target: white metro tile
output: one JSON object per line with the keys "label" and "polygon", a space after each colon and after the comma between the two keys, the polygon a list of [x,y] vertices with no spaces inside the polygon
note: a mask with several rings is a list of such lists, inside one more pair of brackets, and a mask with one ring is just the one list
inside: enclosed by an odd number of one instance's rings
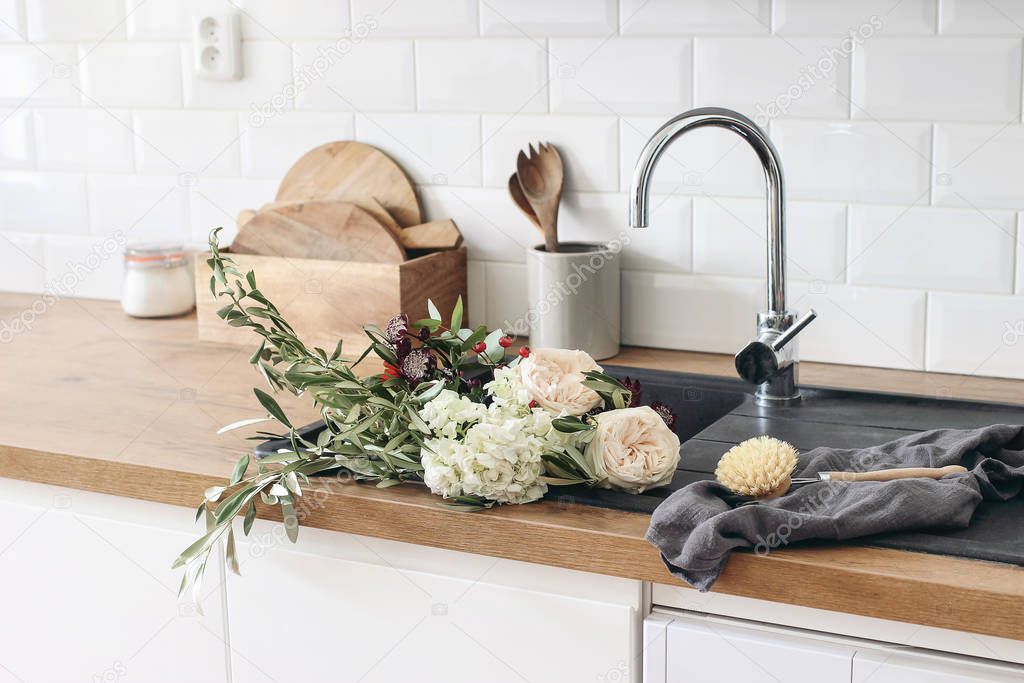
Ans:
{"label": "white metro tile", "polygon": [[415,108],[415,86],[413,46],[411,41],[390,40],[380,41],[366,40],[353,43],[344,51],[333,43],[317,42],[295,43],[300,56],[296,57],[296,107],[302,109],[380,110],[409,111]]}
{"label": "white metro tile", "polygon": [[120,296],[123,273],[123,244],[111,237],[95,236],[81,236],[47,235],[45,241],[45,266],[47,283],[59,285],[59,291],[66,296],[118,300]]}
{"label": "white metro tile", "polygon": [[1021,112],[1021,41],[1013,39],[930,38],[904,39],[873,38],[858,49],[853,66],[853,118],[879,118],[941,120],[1007,121],[1018,118]]}
{"label": "white metro tile", "polygon": [[36,136],[36,150],[39,167],[44,169],[119,172],[131,172],[133,168],[133,139],[130,116],[127,111],[94,109],[40,109],[34,112],[34,124]]}
{"label": "white metro tile", "polygon": [[116,40],[125,38],[124,20],[126,13],[125,0],[90,0],[90,2],[81,2],[77,0],[31,0],[26,3],[28,38],[32,41],[62,41],[85,42],[107,39]]}
{"label": "white metro tile", "polygon": [[189,201],[191,232],[191,239],[196,242],[206,243],[210,231],[216,227],[223,227],[221,238],[222,243],[229,243],[237,233],[236,220],[237,214],[243,209],[255,209],[274,199],[279,180],[233,179],[216,179],[202,178],[196,185],[190,188]]}
{"label": "white metro tile", "polygon": [[898,3],[893,3],[888,0],[860,0],[854,3],[843,0],[774,0],[774,25],[776,34],[791,35],[805,34],[816,35],[849,36],[851,30],[863,39],[870,38],[878,32],[888,36],[897,35],[931,34],[935,32],[936,0],[902,0]]}
{"label": "white metro tile", "polygon": [[127,19],[125,23],[129,39],[142,40],[191,40],[191,18],[205,7],[210,8],[205,0],[127,0]]}
{"label": "white metro tile", "polygon": [[356,116],[356,138],[382,150],[398,162],[416,184],[480,185],[480,124],[478,115],[418,114],[361,114]]}
{"label": "white metro tile", "polygon": [[985,0],[981,3],[977,0],[942,0],[939,21],[940,32],[944,34],[972,34],[1011,35],[1018,36],[1024,33],[1021,28],[1024,24],[1024,5],[1014,0]]}
{"label": "white metro tile", "polygon": [[528,334],[527,315],[530,306],[527,292],[526,269],[525,264],[513,263],[489,262],[485,264],[487,301],[485,322],[489,328],[500,328],[509,333],[520,335]]}
{"label": "white metro tile", "polygon": [[478,31],[478,12],[476,0],[436,0],[426,3],[421,0],[351,0],[353,16],[356,22],[362,21],[372,26],[372,35],[411,37],[447,37],[476,35]]}
{"label": "white metro tile", "polygon": [[509,117],[494,115],[484,117],[484,184],[496,187],[506,187],[510,174],[515,171],[518,152],[537,142],[544,141],[556,145],[565,167],[565,187],[572,190],[615,191],[618,186],[618,122],[615,117],[593,116],[542,116],[522,115]]}
{"label": "white metro tile", "polygon": [[967,206],[971,205],[987,207],[1012,209],[1024,207],[1024,190],[1017,174],[1007,171],[1016,167],[1024,154],[1024,126],[995,124],[940,124],[936,126],[934,200],[936,204]]}
{"label": "white metro tile", "polygon": [[896,123],[791,121],[772,121],[771,136],[780,153],[790,197],[805,199],[822,199],[886,203],[927,203],[930,178],[929,162],[931,134],[929,124]]}
{"label": "white metro tile", "polygon": [[190,44],[183,44],[178,59],[185,65],[184,97],[185,107],[206,108],[241,109],[247,111],[272,111],[291,108],[292,75],[290,47],[277,41],[243,41],[242,46],[243,74],[241,79],[236,81],[219,81],[199,79],[192,67],[192,52]]}
{"label": "white metro tile", "polygon": [[77,88],[78,70],[76,66],[78,59],[75,46],[68,44],[46,44],[28,45],[0,44],[0,73],[4,74],[0,82],[0,103],[16,105],[77,105],[81,98]]}
{"label": "white metro tile", "polygon": [[32,165],[34,156],[33,135],[33,118],[32,113],[25,109],[0,109],[0,167],[11,168],[25,168]]}
{"label": "white metro tile", "polygon": [[156,174],[237,175],[239,171],[239,136],[237,115],[229,112],[213,112],[178,110],[135,111],[134,118],[134,129],[138,137],[136,144],[137,171],[144,174]]}
{"label": "white metro tile", "polygon": [[856,287],[817,282],[793,282],[790,288],[789,306],[802,313],[813,307],[819,316],[799,337],[801,359],[811,361],[912,369],[924,369],[925,293],[909,290]]}
{"label": "white metro tile", "polygon": [[101,106],[178,107],[182,104],[182,83],[180,50],[177,43],[127,43],[107,42],[98,44],[94,47],[81,49],[82,86],[85,94],[84,104]]}
{"label": "white metro tile", "polygon": [[[718,199],[710,198],[695,198],[694,225],[694,271],[701,273],[766,278],[767,246],[766,202],[761,199]],[[842,204],[789,202],[787,206],[786,240],[788,277],[793,280],[829,281],[844,280],[846,230],[845,226],[846,212]]]}
{"label": "white metro tile", "polygon": [[0,272],[0,291],[11,292],[41,293],[45,285],[45,272],[43,236],[13,233],[0,233],[0,263],[4,264]]}
{"label": "white metro tile", "polygon": [[190,239],[187,190],[179,182],[179,178],[175,176],[152,177],[121,175],[93,175],[88,178],[91,233],[95,235],[123,235],[128,242],[184,242]]}
{"label": "white metro tile", "polygon": [[763,125],[766,120],[778,116],[801,116],[846,117],[849,107],[850,88],[849,77],[849,54],[838,50],[829,50],[829,40],[804,38],[792,39],[750,37],[746,38],[699,38],[695,40],[696,106],[720,106],[739,110]]}
{"label": "white metro tile", "polygon": [[1013,289],[1015,215],[1009,212],[963,209],[856,206],[851,207],[849,279],[851,283],[937,290],[1009,292]]}
{"label": "white metro tile", "polygon": [[481,261],[468,261],[467,266],[467,289],[466,312],[468,316],[468,326],[476,327],[484,322],[486,318],[486,268],[487,262]]}
{"label": "white metro tile", "polygon": [[481,27],[484,35],[507,35],[520,36],[524,34],[536,37],[580,35],[612,35],[617,32],[618,8],[616,0],[563,0],[559,3],[546,0],[489,0],[481,4]]}
{"label": "white metro tile", "polygon": [[[651,185],[652,192],[666,194],[705,194],[731,196],[762,196],[765,190],[764,174],[755,153],[744,140],[727,130],[716,128],[704,128],[690,132],[674,141],[663,154],[654,173]],[[635,165],[641,150],[648,139],[668,119],[634,117],[621,119],[620,187],[624,192],[629,190]]]}
{"label": "white metro tile", "polygon": [[317,112],[283,111],[270,117],[263,117],[244,112],[240,115],[242,132],[241,143],[243,176],[280,179],[292,164],[308,151],[323,144],[334,141],[353,139],[355,134],[352,114],[339,112]]}
{"label": "white metro tile", "polygon": [[26,171],[7,171],[0,174],[0,230],[8,231],[38,233],[83,234],[88,233],[88,219],[85,177],[79,174],[63,173],[41,173]]}
{"label": "white metro tile", "polygon": [[525,262],[525,249],[539,242],[537,230],[520,212],[508,198],[507,190],[434,186],[421,188],[421,199],[427,220],[453,219],[461,231],[470,259],[484,261]]}
{"label": "white metro tile", "polygon": [[0,0],[0,42],[6,42],[11,41],[16,42],[25,40],[25,29],[23,21],[23,17],[22,4],[20,0]]}
{"label": "white metro tile", "polygon": [[550,67],[551,111],[561,113],[643,114],[674,114],[691,107],[691,41],[687,39],[633,38],[583,38],[577,39],[553,39],[549,41]]}
{"label": "white metro tile", "polygon": [[766,0],[737,0],[733,2],[722,2],[715,0],[623,0],[621,10],[621,32],[625,35],[658,35],[738,33],[747,34],[770,33],[770,2]]}
{"label": "white metro tile", "polygon": [[624,270],[622,274],[622,343],[631,345],[733,354],[749,342],[755,329],[756,315],[764,295],[764,283],[759,280]]}
{"label": "white metro tile", "polygon": [[950,293],[932,293],[929,298],[928,330],[929,334],[928,365],[929,371],[1024,379],[1024,302],[1020,296],[1002,296]]}
{"label": "white metro tile", "polygon": [[419,40],[416,47],[418,100],[420,109],[437,111],[522,112],[537,112],[546,110],[546,70],[548,55],[543,45],[528,39],[475,40]]}
{"label": "white metro tile", "polygon": [[244,11],[241,15],[242,36],[244,40],[259,39],[274,40],[296,38],[315,38],[320,37],[341,38],[349,27],[348,3],[335,0],[289,0],[286,4],[276,0],[243,0]]}
{"label": "white metro tile", "polygon": [[559,218],[559,238],[564,241],[606,242],[615,240],[623,245],[621,265],[623,269],[671,272],[682,272],[690,269],[691,257],[691,202],[690,198],[653,196],[652,202],[657,208],[647,229],[634,229],[627,226],[627,198],[624,194],[566,193],[562,199]]}

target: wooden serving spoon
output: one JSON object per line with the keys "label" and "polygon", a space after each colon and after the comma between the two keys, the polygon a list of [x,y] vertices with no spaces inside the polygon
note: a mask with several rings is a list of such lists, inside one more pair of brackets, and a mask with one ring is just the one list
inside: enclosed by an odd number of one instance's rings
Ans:
{"label": "wooden serving spoon", "polygon": [[557,225],[559,204],[563,185],[563,166],[561,158],[556,148],[548,143],[539,143],[539,149],[535,151],[533,145],[529,145],[530,157],[521,150],[517,157],[517,173],[523,193],[527,199],[544,231],[545,248],[548,253],[558,253]]}
{"label": "wooden serving spoon", "polygon": [[508,191],[514,203],[543,236],[544,231],[533,210],[524,194],[517,175],[514,171],[510,176],[508,183]]}

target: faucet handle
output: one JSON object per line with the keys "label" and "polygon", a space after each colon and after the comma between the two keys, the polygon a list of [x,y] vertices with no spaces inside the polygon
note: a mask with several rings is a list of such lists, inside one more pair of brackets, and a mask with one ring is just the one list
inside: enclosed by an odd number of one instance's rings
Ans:
{"label": "faucet handle", "polygon": [[808,325],[818,316],[811,308],[782,333],[769,329],[758,338],[751,342],[735,356],[735,366],[740,377],[753,384],[759,385],[771,379],[787,361],[782,360],[779,353],[783,347],[790,342]]}
{"label": "faucet handle", "polygon": [[778,336],[770,345],[772,349],[777,352],[792,340],[817,317],[816,311],[812,308],[800,317],[787,329]]}

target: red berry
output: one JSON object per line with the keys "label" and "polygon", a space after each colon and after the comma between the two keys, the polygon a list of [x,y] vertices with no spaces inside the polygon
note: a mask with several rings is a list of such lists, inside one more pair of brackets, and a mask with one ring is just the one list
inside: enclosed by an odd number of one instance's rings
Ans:
{"label": "red berry", "polygon": [[503,348],[507,348],[511,346],[512,342],[511,337],[505,336],[498,340],[499,345]]}
{"label": "red berry", "polygon": [[540,403],[536,400],[531,400],[529,404],[530,409],[539,407]]}
{"label": "red berry", "polygon": [[523,358],[527,358],[530,354],[530,349],[527,345],[519,348],[518,355]]}
{"label": "red berry", "polygon": [[473,349],[476,353],[480,354],[486,351],[487,345],[483,340],[474,344]]}

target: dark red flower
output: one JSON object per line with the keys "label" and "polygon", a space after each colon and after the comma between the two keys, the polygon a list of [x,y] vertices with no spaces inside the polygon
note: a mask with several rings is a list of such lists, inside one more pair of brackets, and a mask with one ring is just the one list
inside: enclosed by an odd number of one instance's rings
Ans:
{"label": "dark red flower", "polygon": [[518,355],[523,358],[527,358],[530,354],[530,348],[527,346],[523,346],[518,350]]}
{"label": "dark red flower", "polygon": [[401,339],[403,339],[408,331],[409,320],[407,315],[403,313],[391,318],[386,325],[384,331],[385,337],[392,345],[396,345]]}
{"label": "dark red flower", "polygon": [[396,353],[399,359],[403,358],[412,350],[412,344],[408,337],[403,336],[395,345]]}
{"label": "dark red flower", "polygon": [[666,405],[659,401],[655,401],[650,406],[664,421],[669,428],[669,429],[673,430],[677,421],[677,415]]}
{"label": "dark red flower", "polygon": [[641,404],[641,385],[639,380],[634,380],[627,376],[621,382],[631,393],[630,399],[628,407],[635,407]]}
{"label": "dark red flower", "polygon": [[425,349],[415,349],[403,358],[400,364],[401,373],[407,379],[412,382],[418,382],[426,378],[433,370],[435,366],[435,358],[433,354]]}

